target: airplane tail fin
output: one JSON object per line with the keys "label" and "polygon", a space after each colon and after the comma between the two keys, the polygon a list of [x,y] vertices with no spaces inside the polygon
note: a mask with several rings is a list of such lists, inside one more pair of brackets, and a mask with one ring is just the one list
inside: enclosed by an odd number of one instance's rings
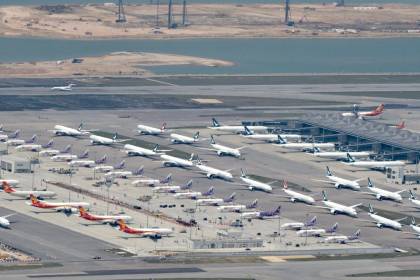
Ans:
{"label": "airplane tail fin", "polygon": [[347,158],[348,162],[355,162],[355,160],[348,152],[347,154]]}
{"label": "airplane tail fin", "polygon": [[278,134],[277,137],[277,143],[280,144],[286,144],[287,143],[285,139],[282,138],[280,134]]}
{"label": "airplane tail fin", "polygon": [[168,123],[164,122],[161,127],[161,131],[164,132],[166,128],[167,124]]}
{"label": "airplane tail fin", "polygon": [[328,201],[328,199],[327,194],[325,190],[322,190],[323,200],[324,201]]}
{"label": "airplane tail fin", "polygon": [[6,181],[3,181],[3,190],[7,193],[11,193],[15,191]]}
{"label": "airplane tail fin", "polygon": [[349,239],[352,240],[357,240],[359,237],[361,233],[361,230],[359,229],[354,233],[353,234]]}
{"label": "airplane tail fin", "polygon": [[70,143],[69,145],[68,145],[64,148],[65,149],[60,152],[62,153],[69,153],[70,152],[72,147]]}
{"label": "airplane tail fin", "polygon": [[288,184],[287,180],[284,180],[283,183],[283,189],[288,189]]}
{"label": "airplane tail fin", "polygon": [[79,157],[81,159],[88,158],[89,154],[89,150],[85,150]]}
{"label": "airplane tail fin", "polygon": [[116,141],[118,138],[118,133],[117,132],[115,133],[114,134],[112,138],[113,141]]}
{"label": "airplane tail fin", "polygon": [[19,129],[17,130],[13,133],[12,134],[10,137],[11,138],[18,138],[20,134],[20,130]]}
{"label": "airplane tail fin", "polygon": [[236,195],[235,191],[234,193],[232,193],[229,197],[225,198],[224,202],[231,202],[235,199]]}
{"label": "airplane tail fin", "polygon": [[256,208],[258,203],[258,199],[255,199],[254,201],[247,205],[246,206],[247,209],[252,209]]}
{"label": "airplane tail fin", "polygon": [[331,228],[326,230],[327,233],[335,233],[337,231],[338,227],[338,223],[336,222]]}
{"label": "airplane tail fin", "polygon": [[30,194],[30,198],[32,205],[34,205],[38,203],[38,199],[32,194]]}
{"label": "airplane tail fin", "polygon": [[195,155],[193,152],[190,156],[189,161],[193,161],[195,156]]}
{"label": "airplane tail fin", "polygon": [[200,139],[199,138],[200,132],[198,131],[193,135],[193,139],[196,140]]}
{"label": "airplane tail fin", "polygon": [[186,189],[191,189],[191,188],[193,184],[193,180],[192,179],[190,180],[183,186],[182,187],[181,189],[185,190]]}
{"label": "airplane tail fin", "polygon": [[328,176],[332,176],[332,174],[328,166],[326,166],[326,174],[327,178]]}
{"label": "airplane tail fin", "polygon": [[280,205],[273,211],[273,215],[279,215],[281,210],[281,205]]}
{"label": "airplane tail fin", "polygon": [[307,227],[315,226],[315,225],[317,221],[317,216],[314,216],[311,220],[307,221],[305,225]]}
{"label": "airplane tail fin", "polygon": [[403,121],[395,127],[398,129],[404,129],[405,127],[405,121]]}
{"label": "airplane tail fin", "polygon": [[142,175],[144,172],[144,166],[141,166],[141,167],[137,169],[137,170],[133,172],[133,175]]}
{"label": "airplane tail fin", "polygon": [[416,225],[416,222],[414,217],[411,217],[411,225]]}
{"label": "airplane tail fin", "polygon": [[318,148],[320,147],[313,147],[313,153],[316,154],[314,153],[319,153],[322,151]]}
{"label": "airplane tail fin", "polygon": [[35,143],[37,139],[38,138],[36,134],[35,134],[27,141],[25,142],[28,143]]}
{"label": "airplane tail fin", "polygon": [[80,131],[82,131],[84,123],[83,125],[83,123],[82,121],[79,125],[77,130]]}
{"label": "airplane tail fin", "polygon": [[106,162],[107,161],[107,157],[106,153],[103,157],[95,161],[96,164],[102,164]]}
{"label": "airplane tail fin", "polygon": [[114,169],[123,169],[124,168],[126,163],[125,160],[122,160],[121,162],[114,167]]}
{"label": "airplane tail fin", "polygon": [[246,173],[241,167],[240,172],[241,170],[241,176],[242,178],[246,178]]}
{"label": "airplane tail fin", "polygon": [[245,125],[244,127],[245,133],[244,131],[244,135],[253,135],[253,132],[248,128],[249,127]]}
{"label": "airplane tail fin", "polygon": [[216,144],[215,140],[213,135],[211,135],[211,139],[210,143],[212,144]]}
{"label": "airplane tail fin", "polygon": [[212,126],[215,127],[220,127],[220,125],[218,121],[214,118],[212,118]]}
{"label": "airplane tail fin", "polygon": [[374,214],[374,210],[371,204],[369,203],[368,207],[369,209],[369,213]]}
{"label": "airplane tail fin", "polygon": [[166,178],[163,179],[159,182],[162,184],[166,184],[170,182],[171,182],[172,178],[172,174],[168,174]]}
{"label": "airplane tail fin", "polygon": [[374,186],[369,176],[368,179],[368,188],[370,188],[374,187]]}
{"label": "airplane tail fin", "polygon": [[80,217],[84,217],[86,215],[86,211],[83,206],[79,206],[78,209],[79,207],[79,211]]}
{"label": "airplane tail fin", "polygon": [[158,152],[159,144],[156,144],[154,148],[153,147],[153,152],[156,152],[154,153]]}
{"label": "airplane tail fin", "polygon": [[120,218],[117,222],[118,226],[119,226],[119,230],[121,231],[125,231],[126,227],[125,221],[121,219]]}
{"label": "airplane tail fin", "polygon": [[214,188],[212,185],[208,190],[208,191],[203,194],[203,196],[210,196],[214,194]]}
{"label": "airplane tail fin", "polygon": [[48,143],[42,146],[42,148],[50,148],[54,145],[54,141],[52,138]]}
{"label": "airplane tail fin", "polygon": [[380,104],[375,110],[376,113],[382,113],[384,110],[384,104]]}
{"label": "airplane tail fin", "polygon": [[416,197],[412,191],[413,190],[409,189],[410,199],[414,199],[412,200],[416,199]]}
{"label": "airplane tail fin", "polygon": [[3,128],[3,124],[0,124],[0,130],[2,133],[4,126]]}

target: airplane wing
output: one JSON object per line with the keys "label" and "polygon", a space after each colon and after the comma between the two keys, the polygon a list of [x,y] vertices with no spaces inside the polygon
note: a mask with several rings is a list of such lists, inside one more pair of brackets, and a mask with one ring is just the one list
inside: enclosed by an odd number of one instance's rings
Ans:
{"label": "airplane wing", "polygon": [[356,204],[349,207],[354,208],[355,208],[359,206],[363,205],[363,203],[358,203],[360,204]]}
{"label": "airplane wing", "polygon": [[420,233],[406,231],[402,231],[402,233],[407,234],[415,235],[416,236],[420,236]]}
{"label": "airplane wing", "polygon": [[313,205],[309,205],[312,207],[324,209],[329,209],[327,210],[333,209],[331,207],[321,206]]}
{"label": "airplane wing", "polygon": [[15,215],[18,213],[14,213],[4,216],[1,217],[7,219],[7,218]]}
{"label": "airplane wing", "polygon": [[327,183],[332,184],[336,184],[334,182],[327,180],[315,179],[311,179],[314,181]]}
{"label": "airplane wing", "polygon": [[408,218],[409,217],[402,217],[404,218],[396,219],[393,221],[400,222]]}
{"label": "airplane wing", "polygon": [[236,168],[233,168],[229,169],[223,171],[228,172],[229,172],[235,169]]}
{"label": "airplane wing", "polygon": [[398,191],[394,193],[396,193],[398,194],[408,191],[404,189],[405,190]]}
{"label": "airplane wing", "polygon": [[199,149],[211,151],[217,151],[215,152],[219,151],[216,149],[201,147],[196,147]]}
{"label": "airplane wing", "polygon": [[277,180],[272,181],[265,184],[271,185],[280,181]]}
{"label": "airplane wing", "polygon": [[361,191],[360,193],[362,193],[376,196],[376,193],[370,192]]}
{"label": "airplane wing", "polygon": [[238,148],[236,149],[239,150],[249,147],[247,146],[243,146]]}
{"label": "airplane wing", "polygon": [[362,178],[360,179],[355,180],[352,182],[359,182],[367,178]]}

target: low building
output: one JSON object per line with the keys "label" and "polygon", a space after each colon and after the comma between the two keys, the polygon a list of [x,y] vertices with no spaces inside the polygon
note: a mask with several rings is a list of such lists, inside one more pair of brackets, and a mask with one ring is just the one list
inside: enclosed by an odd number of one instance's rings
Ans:
{"label": "low building", "polygon": [[14,173],[30,173],[31,171],[31,163],[29,159],[22,158],[8,155],[1,158],[0,167],[3,170]]}
{"label": "low building", "polygon": [[224,238],[219,239],[208,239],[210,240],[202,239],[195,239],[191,240],[191,249],[216,249],[237,248],[250,248],[263,247],[263,239],[254,239],[242,238],[238,239]]}

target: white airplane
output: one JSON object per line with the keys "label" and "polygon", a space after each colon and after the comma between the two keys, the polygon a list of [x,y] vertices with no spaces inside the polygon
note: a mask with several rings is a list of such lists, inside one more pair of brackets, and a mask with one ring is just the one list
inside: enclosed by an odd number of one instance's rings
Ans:
{"label": "white airplane", "polygon": [[193,182],[193,180],[189,180],[185,185],[180,185],[182,186],[177,185],[159,186],[154,187],[152,190],[153,192],[160,193],[178,193],[178,192],[191,189]]}
{"label": "white airplane", "polygon": [[31,144],[35,143],[37,139],[37,135],[33,135],[30,140],[14,139],[10,139],[5,142],[7,145],[12,146],[17,146],[27,144]]}
{"label": "white airplane", "polygon": [[288,141],[290,140],[295,141],[300,141],[301,139],[301,135],[297,134],[274,134],[270,133],[264,134],[256,134],[250,130],[247,126],[244,126],[245,132],[242,136],[248,139],[264,141],[270,143],[280,143],[279,140],[279,136],[284,139]]}
{"label": "white airplane", "polygon": [[14,179],[0,179],[0,184],[2,187],[4,183],[6,183],[11,186],[15,186],[19,184],[19,181]]}
{"label": "white airplane", "polygon": [[70,153],[71,149],[71,145],[69,143],[63,150],[49,149],[41,150],[39,153],[40,156],[54,156],[60,154],[66,154]]}
{"label": "white airplane", "polygon": [[248,185],[248,189],[252,191],[257,190],[267,192],[269,193],[272,192],[272,188],[270,185],[270,184],[276,182],[264,183],[248,177],[243,169],[241,169],[241,175],[240,179],[244,182],[247,187]]}
{"label": "white airplane", "polygon": [[383,113],[384,109],[384,104],[380,104],[377,108],[371,111],[364,111],[360,112],[358,108],[358,105],[355,104],[353,107],[353,112],[346,112],[342,113],[342,116],[347,117],[357,117],[361,118],[368,117],[374,117],[379,115]]}
{"label": "white airplane", "polygon": [[191,199],[196,200],[200,198],[207,197],[208,197],[214,194],[214,188],[212,185],[207,191],[203,193],[201,192],[183,192],[175,193],[174,196],[175,198],[180,199]]}
{"label": "white airplane", "polygon": [[401,161],[356,161],[351,155],[347,153],[348,162],[344,162],[342,163],[350,166],[366,168],[375,169],[384,169],[388,167],[395,167],[406,166],[405,162]]}
{"label": "white airplane", "polygon": [[131,184],[135,186],[143,185],[146,186],[153,187],[170,183],[172,180],[172,174],[168,174],[164,179],[160,179],[144,178],[133,181]]}
{"label": "white airplane", "polygon": [[100,215],[89,213],[83,206],[79,207],[79,216],[85,220],[94,221],[100,222],[104,224],[116,224],[118,220],[122,220],[126,222],[130,221],[134,218],[128,215]]}
{"label": "white airplane", "polygon": [[416,235],[419,240],[420,238],[420,226],[416,224],[414,217],[412,217],[412,221],[410,226],[411,228],[414,232],[415,233],[409,232],[412,234]]}
{"label": "white airplane", "polygon": [[323,241],[325,243],[333,243],[346,244],[350,242],[355,242],[359,240],[360,232],[361,232],[359,228],[356,232],[349,236],[343,235],[334,235],[326,237]]}
{"label": "white airplane", "polygon": [[1,142],[5,142],[10,139],[14,139],[18,138],[19,134],[20,134],[20,130],[19,129],[17,130],[13,133],[10,135],[4,134],[0,134],[0,140]]}
{"label": "white airplane", "polygon": [[191,154],[190,158],[188,160],[177,157],[172,156],[165,154],[163,154],[159,156],[162,160],[162,165],[165,167],[180,167],[187,168],[195,166],[193,162],[194,154]]}
{"label": "white airplane", "polygon": [[216,143],[212,134],[210,145],[212,146],[212,150],[211,148],[200,148],[203,149],[214,151],[216,151],[218,156],[230,156],[239,157],[242,155],[241,154],[240,150],[244,148],[245,148],[245,146],[238,148],[232,148],[222,145]]}
{"label": "white airplane", "polygon": [[196,165],[197,168],[201,170],[198,172],[205,173],[208,179],[220,178],[221,179],[229,181],[233,180],[233,175],[229,172],[233,169],[226,170],[222,170],[218,169],[208,166],[205,165],[200,162],[199,161]]}
{"label": "white airplane", "polygon": [[51,90],[56,91],[54,90],[61,91],[72,91],[74,85],[75,87],[75,84],[71,83],[66,86],[56,86],[51,88]]}
{"label": "white airplane", "polygon": [[37,144],[24,144],[20,145],[15,148],[18,151],[26,151],[35,152],[39,152],[44,148],[49,148],[53,146],[54,142],[53,140],[50,140],[47,144],[43,145]]}
{"label": "white airplane", "polygon": [[174,133],[170,134],[171,142],[171,143],[176,144],[192,144],[196,143],[199,139],[199,131],[198,131],[192,136],[194,137],[190,137]]}
{"label": "white airplane", "polygon": [[219,206],[223,204],[230,203],[234,201],[236,194],[237,193],[232,193],[231,195],[223,199],[217,198],[202,198],[197,200],[197,205],[204,206]]}
{"label": "white airplane", "polygon": [[61,125],[55,125],[53,130],[51,131],[57,136],[67,136],[78,137],[90,134],[90,132],[86,130],[83,130],[83,123],[81,123],[77,129],[72,128]]}
{"label": "white airplane", "polygon": [[74,159],[76,160],[72,160],[67,164],[71,167],[79,167],[92,168],[96,166],[96,165],[95,161],[91,160],[80,160]]}
{"label": "white airplane", "polygon": [[[374,212],[373,208],[369,203],[369,216],[374,220],[373,223],[375,223],[378,228],[388,227],[393,229],[396,230],[401,230],[402,228],[402,224],[399,222],[406,219],[406,217],[405,217],[401,219],[394,220],[381,216]],[[368,221],[371,222],[373,221]]]}
{"label": "white airplane", "polygon": [[137,130],[139,134],[148,135],[159,135],[164,133],[166,128],[166,123],[163,123],[161,127],[162,128],[157,128],[144,125],[139,125],[137,126]]}
{"label": "white airplane", "polygon": [[[218,121],[214,118],[212,118],[212,126],[207,128],[219,131],[233,133],[239,134],[240,133],[244,133],[245,131],[245,129],[243,125],[220,125]],[[254,132],[261,131],[267,131],[267,127],[265,126],[247,126],[248,128],[249,129]]]}
{"label": "white airplane", "polygon": [[51,198],[56,196],[56,193],[52,191],[47,191],[45,190],[41,191],[35,190],[25,191],[21,190],[17,190],[10,186],[7,182],[3,182],[3,191],[8,194],[12,196],[28,199],[29,199],[31,195],[32,195],[38,198]]}
{"label": "white airplane", "polygon": [[337,189],[344,188],[349,188],[358,192],[361,188],[359,182],[364,179],[362,178],[363,179],[352,180],[346,179],[333,175],[328,166],[326,166],[326,178],[329,180],[319,180],[315,179],[315,181],[324,182],[331,184],[333,184]]}
{"label": "white airplane", "polygon": [[159,146],[157,143],[156,145],[152,150],[136,146],[130,144],[126,144],[125,146],[124,144],[124,150],[128,156],[143,156],[148,157],[155,156],[163,154],[162,151],[160,151],[158,150]]}
{"label": "white airplane", "polygon": [[327,229],[315,229],[311,228],[307,229],[303,229],[299,230],[296,232],[297,236],[302,237],[319,237],[323,236],[327,234],[335,234],[338,228],[338,223],[335,223],[331,228]]}
{"label": "white airplane", "polygon": [[223,205],[218,207],[217,210],[220,212],[230,212],[241,213],[247,210],[256,208],[258,203],[258,199],[255,199],[254,201],[249,204],[245,205],[238,204],[236,205]]}
{"label": "white airplane", "polygon": [[415,205],[414,207],[420,208],[420,200],[416,198],[416,197],[412,191],[413,190],[409,190],[410,198],[409,196],[409,201]]}
{"label": "white airplane", "polygon": [[281,225],[281,229],[288,230],[300,230],[306,228],[307,230],[307,228],[315,226],[317,221],[317,216],[315,216],[308,221],[304,223],[302,222],[293,222],[285,223]]}
{"label": "white airplane", "polygon": [[117,178],[128,179],[129,177],[140,176],[143,174],[143,166],[140,167],[140,168],[134,171],[115,171],[111,171],[104,174],[104,177],[107,178]]}
{"label": "white airplane", "polygon": [[55,162],[70,162],[70,161],[78,159],[78,157],[77,155],[69,154],[57,154],[59,155],[52,156],[50,159]]}
{"label": "white airplane", "polygon": [[92,134],[89,137],[92,145],[111,145],[128,141],[128,139],[118,140],[118,135],[119,134],[115,133],[112,138],[109,138],[96,135]]}
{"label": "white airplane", "polygon": [[46,209],[53,209],[59,212],[72,213],[78,211],[78,207],[82,206],[83,207],[89,207],[90,204],[86,202],[50,202],[38,200],[34,195],[30,195],[31,202],[30,205],[34,207]]}
{"label": "white airplane", "polygon": [[11,214],[3,216],[0,217],[0,227],[7,229],[11,228],[10,227],[10,223],[11,224],[9,220],[7,219],[10,217],[14,215],[16,215],[16,213],[12,213],[14,214]]}
{"label": "white airplane", "polygon": [[114,166],[106,165],[99,165],[94,167],[94,171],[96,172],[103,173],[107,173],[116,170],[123,169],[125,165],[125,161],[123,160],[118,164]]}
{"label": "white airplane", "polygon": [[326,151],[322,151],[317,147],[315,147],[314,150],[313,155],[317,157],[324,158],[339,160],[346,160],[347,158],[347,153],[351,155],[354,158],[367,158],[369,157],[371,153],[369,152],[361,151],[363,152],[350,152],[332,151],[330,152]]}
{"label": "white airplane", "polygon": [[140,237],[145,237],[153,239],[159,239],[163,236],[170,236],[173,232],[173,230],[168,228],[135,228],[127,226],[123,220],[118,220],[117,222],[119,226],[119,230],[125,233],[130,234],[137,235]]}
{"label": "white airplane", "polygon": [[288,186],[287,181],[284,181],[283,186],[283,191],[287,194],[286,198],[287,196],[290,200],[293,203],[297,201],[303,202],[307,204],[314,204],[315,202],[314,198],[310,197],[312,196],[305,195],[295,191],[288,189]]}
{"label": "white airplane", "polygon": [[323,203],[326,207],[320,206],[313,206],[315,207],[327,209],[331,212],[330,213],[334,215],[339,214],[344,214],[353,217],[357,217],[357,212],[355,208],[363,204],[361,203],[351,206],[347,206],[334,202],[328,200],[326,192],[324,190],[322,191],[323,197]]}
{"label": "white airplane", "polygon": [[321,143],[311,142],[313,143],[307,142],[296,142],[290,143],[285,140],[280,136],[279,137],[279,143],[277,144],[272,144],[274,145],[282,148],[289,149],[300,150],[304,151],[308,150],[312,150],[315,148],[332,148],[336,147],[334,143]]}
{"label": "white airplane", "polygon": [[261,219],[274,218],[279,216],[280,214],[281,206],[278,206],[272,210],[264,211],[246,212],[241,213],[240,217],[242,218],[240,219]]}
{"label": "white airplane", "polygon": [[400,194],[401,193],[406,191],[407,190],[396,191],[398,192],[393,192],[382,189],[375,187],[369,177],[368,179],[368,188],[370,192],[364,192],[362,193],[370,194],[375,196],[377,200],[387,199],[392,200],[398,202],[402,202],[402,198]]}

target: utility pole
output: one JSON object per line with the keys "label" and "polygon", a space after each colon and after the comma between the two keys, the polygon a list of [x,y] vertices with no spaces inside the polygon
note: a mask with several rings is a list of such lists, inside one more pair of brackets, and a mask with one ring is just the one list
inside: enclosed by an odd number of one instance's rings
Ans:
{"label": "utility pole", "polygon": [[169,0],[168,5],[168,29],[171,29],[173,25],[172,22],[172,0]]}
{"label": "utility pole", "polygon": [[125,12],[124,14],[123,0],[118,0],[118,17],[116,21],[118,23],[125,23],[126,21]]}
{"label": "utility pole", "polygon": [[285,0],[285,14],[284,23],[288,24],[287,23],[289,22],[290,16],[290,0]]}
{"label": "utility pole", "polygon": [[182,24],[184,27],[187,23],[187,18],[186,20],[187,14],[187,5],[186,0],[183,0],[182,18]]}
{"label": "utility pole", "polygon": [[157,0],[156,3],[156,19],[155,26],[158,27],[159,27],[159,14],[160,0]]}

